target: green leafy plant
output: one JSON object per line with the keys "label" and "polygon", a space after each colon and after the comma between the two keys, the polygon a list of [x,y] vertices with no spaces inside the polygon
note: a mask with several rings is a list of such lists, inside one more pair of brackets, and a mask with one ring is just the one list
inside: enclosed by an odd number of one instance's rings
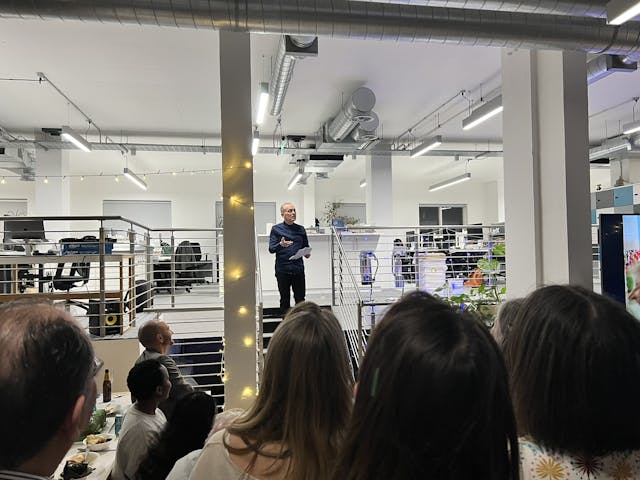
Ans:
{"label": "green leafy plant", "polygon": [[483,283],[476,287],[471,288],[468,293],[464,293],[457,295],[449,295],[446,286],[437,289],[435,293],[443,300],[456,308],[471,312],[480,318],[483,322],[489,326],[493,324],[495,318],[497,306],[503,301],[506,294],[506,287],[497,285],[496,279],[500,269],[500,260],[494,257],[504,257],[505,253],[505,244],[499,244],[492,248],[490,257],[478,260],[477,267],[481,270],[483,278]]}
{"label": "green leafy plant", "polygon": [[354,225],[359,223],[360,219],[353,217],[351,217],[338,214],[340,209],[343,205],[343,202],[339,201],[326,201],[325,204],[324,210],[322,213],[321,218],[326,221],[328,225],[332,225],[335,220],[342,220],[345,225]]}

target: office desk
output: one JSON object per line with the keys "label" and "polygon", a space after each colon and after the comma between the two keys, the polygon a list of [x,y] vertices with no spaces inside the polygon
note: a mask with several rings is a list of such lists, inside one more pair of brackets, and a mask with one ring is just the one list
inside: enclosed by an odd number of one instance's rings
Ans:
{"label": "office desk", "polygon": [[[21,255],[11,251],[11,256],[3,252],[0,256],[0,302],[29,298],[70,301],[77,300],[100,300],[102,296],[100,290],[95,288],[95,280],[100,281],[99,272],[97,276],[91,274],[100,270],[100,254],[38,255]],[[124,314],[126,293],[131,291],[125,304],[129,310],[129,323],[132,324],[135,316],[135,281],[135,255],[130,253],[103,255],[104,269],[118,267],[117,285],[105,285],[104,298],[119,301],[122,306],[120,314]],[[90,270],[90,282],[94,284],[94,289],[77,287],[68,291],[45,291],[45,286],[49,285],[55,278],[51,275],[45,275],[45,269],[47,265],[56,265],[60,263],[68,264],[77,263],[91,263],[97,265]],[[19,271],[37,269],[37,274],[31,274],[29,278],[38,283],[38,291],[20,293],[20,284]]]}

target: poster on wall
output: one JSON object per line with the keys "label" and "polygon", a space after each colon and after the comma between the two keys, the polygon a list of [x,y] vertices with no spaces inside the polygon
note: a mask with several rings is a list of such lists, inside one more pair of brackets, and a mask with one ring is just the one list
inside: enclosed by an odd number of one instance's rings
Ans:
{"label": "poster on wall", "polygon": [[632,215],[622,215],[623,235],[623,252],[625,269],[624,272],[625,300],[627,308],[636,318],[640,318],[640,216]]}

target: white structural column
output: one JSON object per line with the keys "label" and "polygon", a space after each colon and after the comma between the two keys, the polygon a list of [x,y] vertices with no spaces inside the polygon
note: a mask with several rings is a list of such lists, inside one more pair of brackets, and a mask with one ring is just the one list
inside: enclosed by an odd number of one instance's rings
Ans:
{"label": "white structural column", "polygon": [[[36,216],[67,216],[71,215],[70,206],[70,180],[67,176],[69,168],[69,153],[62,150],[48,150],[38,149],[36,155],[36,176],[35,193],[35,205],[29,208],[29,214]],[[54,229],[62,231],[57,234],[53,232],[47,232],[47,239],[56,240],[69,235],[62,232],[69,229],[69,222],[56,222]]]}
{"label": "white structural column", "polygon": [[306,181],[306,185],[303,186],[303,203],[302,208],[296,207],[301,210],[297,223],[306,227],[311,227],[315,226],[316,210],[315,191],[316,181],[315,174],[312,173]]}
{"label": "white structural column", "polygon": [[256,268],[253,199],[253,162],[251,154],[252,127],[250,53],[250,37],[248,33],[220,31],[220,74],[223,200],[224,228],[224,275],[225,293],[224,297],[225,369],[225,408],[246,408],[252,404],[256,394],[256,291],[255,272]]}
{"label": "white structural column", "polygon": [[508,292],[509,298],[525,295],[537,286],[553,283],[569,283],[592,287],[588,143],[588,124],[586,66],[586,54],[573,52],[512,50],[504,49],[502,53],[502,69],[504,184]]}
{"label": "white structural column", "polygon": [[366,212],[368,225],[387,226],[393,225],[393,199],[392,176],[392,157],[389,145],[384,145],[378,150],[374,150],[371,155],[366,158]]}

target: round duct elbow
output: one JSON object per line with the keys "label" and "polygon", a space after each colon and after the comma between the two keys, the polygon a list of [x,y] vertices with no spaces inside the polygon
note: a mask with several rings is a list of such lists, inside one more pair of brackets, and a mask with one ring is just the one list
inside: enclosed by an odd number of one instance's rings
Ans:
{"label": "round duct elbow", "polygon": [[372,90],[366,87],[360,87],[351,95],[349,99],[330,123],[327,130],[330,137],[335,141],[341,141],[355,128],[358,123],[369,121],[373,118],[371,110],[375,106],[376,98]]}
{"label": "round duct elbow", "polygon": [[374,140],[378,138],[376,131],[379,125],[379,117],[375,112],[371,111],[370,113],[370,118],[367,120],[359,123],[357,127],[353,130],[351,134],[351,138],[356,142],[360,142]]}

